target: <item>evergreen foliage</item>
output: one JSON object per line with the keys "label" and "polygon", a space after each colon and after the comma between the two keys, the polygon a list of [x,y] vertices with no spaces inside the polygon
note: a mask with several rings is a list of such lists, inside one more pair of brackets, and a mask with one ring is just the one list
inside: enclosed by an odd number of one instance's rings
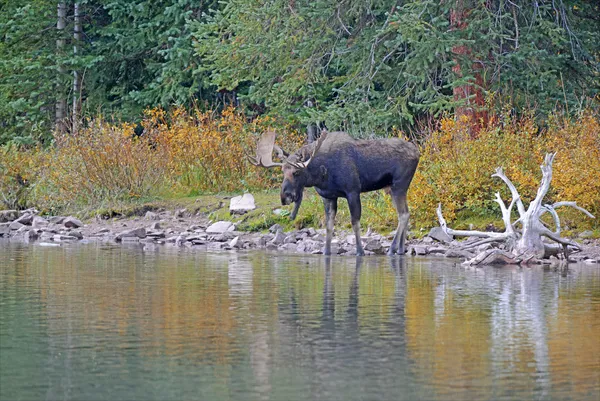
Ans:
{"label": "evergreen foliage", "polygon": [[[331,129],[345,129],[356,135],[382,134],[395,127],[409,131],[444,113],[467,107],[477,109],[509,103],[517,113],[525,106],[534,109],[542,117],[558,107],[572,114],[580,110],[593,98],[597,105],[600,89],[600,3],[595,0],[539,0],[535,2],[496,0],[405,0],[334,1],[328,0],[219,1],[215,0],[85,0],[78,2],[83,13],[83,38],[80,44],[73,41],[73,0],[65,1],[67,12],[66,29],[56,30],[58,2],[46,0],[0,0],[0,142],[33,143],[52,139],[57,98],[62,98],[71,107],[74,70],[83,80],[81,95],[83,116],[102,114],[137,122],[146,107],[216,103],[227,93],[251,115],[272,114],[297,124],[325,124]],[[64,47],[56,49],[59,38],[65,41]],[[73,45],[77,44],[79,51],[73,55]],[[487,101],[485,105],[476,97],[480,95]]]}

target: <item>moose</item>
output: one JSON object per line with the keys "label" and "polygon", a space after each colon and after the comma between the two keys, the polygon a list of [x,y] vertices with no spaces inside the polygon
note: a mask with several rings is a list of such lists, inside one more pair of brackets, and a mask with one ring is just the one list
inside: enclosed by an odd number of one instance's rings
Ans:
{"label": "moose", "polygon": [[[388,252],[389,255],[405,253],[405,242],[409,216],[407,201],[407,192],[419,161],[419,149],[413,144],[398,138],[363,140],[354,139],[344,132],[328,132],[324,129],[316,142],[305,145],[292,154],[287,153],[275,144],[276,133],[270,129],[262,135],[257,145],[256,156],[247,156],[253,165],[267,168],[282,167],[284,177],[280,193],[282,205],[295,204],[289,219],[294,220],[301,205],[304,187],[314,187],[323,200],[326,220],[326,241],[323,254],[330,255],[338,198],[342,197],[347,199],[353,232],[356,238],[356,256],[364,255],[360,232],[361,204],[360,193],[389,188],[398,217],[398,224],[396,232]],[[273,162],[273,149],[277,152],[280,162]]]}

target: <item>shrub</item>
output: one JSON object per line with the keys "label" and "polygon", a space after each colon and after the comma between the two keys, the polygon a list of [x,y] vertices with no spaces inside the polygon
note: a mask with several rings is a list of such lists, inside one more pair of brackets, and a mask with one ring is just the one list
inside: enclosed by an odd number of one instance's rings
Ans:
{"label": "shrub", "polygon": [[[600,120],[589,112],[574,120],[554,116],[550,119],[546,128],[542,130],[530,115],[518,120],[507,116],[500,116],[490,127],[481,131],[475,139],[470,137],[465,122],[445,118],[441,120],[439,129],[428,136],[422,145],[421,161],[409,193],[409,200],[414,218],[422,226],[431,226],[437,224],[435,212],[438,202],[442,203],[445,217],[451,219],[461,212],[500,217],[498,205],[493,201],[494,193],[499,191],[503,199],[510,200],[510,193],[501,180],[491,177],[496,167],[503,167],[507,176],[512,180],[526,204],[534,198],[541,178],[540,165],[546,152],[557,151],[553,172],[553,179],[546,203],[561,200],[575,201],[598,217],[600,210]],[[582,223],[588,219],[584,215],[575,218]],[[596,221],[584,224],[598,224]]]}

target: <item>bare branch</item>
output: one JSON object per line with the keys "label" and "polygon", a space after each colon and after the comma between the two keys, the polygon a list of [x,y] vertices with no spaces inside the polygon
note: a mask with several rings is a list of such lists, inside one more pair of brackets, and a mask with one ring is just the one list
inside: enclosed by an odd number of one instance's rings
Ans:
{"label": "bare branch", "polygon": [[503,180],[508,187],[511,192],[513,200],[516,200],[517,208],[520,216],[522,217],[525,213],[525,208],[518,192],[511,180],[507,178],[503,171],[503,167],[499,167],[495,170],[496,172],[491,177],[497,177]]}
{"label": "bare branch", "polygon": [[552,205],[553,208],[556,208],[564,206],[569,206],[574,208],[582,212],[591,218],[595,218],[595,216],[585,209],[577,205],[575,201],[559,201],[561,202],[557,202]]}
{"label": "bare branch", "polygon": [[546,153],[543,164],[540,167],[542,171],[542,179],[535,198],[530,204],[527,213],[531,215],[539,215],[539,211],[543,200],[549,189],[552,178],[552,164],[556,153]]}
{"label": "bare branch", "polygon": [[469,236],[487,238],[492,238],[496,240],[505,239],[509,237],[508,233],[485,232],[474,230],[455,230],[447,227],[447,224],[442,214],[441,203],[440,203],[436,211],[441,228],[449,235],[462,236]]}

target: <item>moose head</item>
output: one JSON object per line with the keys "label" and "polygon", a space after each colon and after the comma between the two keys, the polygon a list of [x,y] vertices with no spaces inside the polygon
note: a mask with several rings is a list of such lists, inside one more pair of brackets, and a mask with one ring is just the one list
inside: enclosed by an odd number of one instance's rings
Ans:
{"label": "moose head", "polygon": [[[327,136],[327,131],[323,130],[318,140],[308,145],[303,146],[297,151],[291,155],[283,150],[275,144],[276,133],[273,131],[268,131],[263,134],[257,145],[256,156],[247,156],[253,165],[266,168],[278,167],[282,167],[284,179],[282,183],[280,194],[282,205],[288,205],[294,202],[295,205],[289,219],[294,220],[301,204],[303,195],[303,191],[305,187],[314,185],[314,178],[308,171],[308,166],[314,158]],[[274,162],[272,159],[273,150],[275,150],[281,162]]]}

